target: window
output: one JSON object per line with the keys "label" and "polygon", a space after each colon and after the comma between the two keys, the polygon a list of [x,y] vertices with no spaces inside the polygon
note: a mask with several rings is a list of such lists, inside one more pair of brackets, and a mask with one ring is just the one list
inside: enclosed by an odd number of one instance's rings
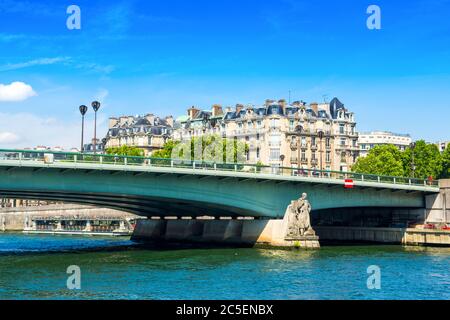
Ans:
{"label": "window", "polygon": [[259,142],[260,138],[260,136],[259,132],[256,136],[256,138]]}
{"label": "window", "polygon": [[294,128],[294,120],[290,120],[289,123],[290,130],[293,130]]}
{"label": "window", "polygon": [[301,153],[301,159],[302,161],[306,161],[306,153],[307,152],[303,151]]}
{"label": "window", "polygon": [[306,138],[305,137],[301,137],[301,144],[304,148],[307,144],[306,141]]}
{"label": "window", "polygon": [[261,124],[262,124],[261,120],[258,120],[257,123],[258,128],[261,128]]}
{"label": "window", "polygon": [[281,135],[277,134],[279,135],[271,135],[270,138],[270,145],[277,146],[281,145]]}
{"label": "window", "polygon": [[259,159],[260,157],[260,150],[259,146],[256,150],[256,158]]}
{"label": "window", "polygon": [[345,138],[341,138],[340,140],[340,144],[341,146],[345,146],[346,142],[346,139]]}
{"label": "window", "polygon": [[328,151],[326,153],[326,162],[331,162],[331,153],[332,152]]}
{"label": "window", "polygon": [[330,147],[330,138],[327,137],[326,140],[326,147]]}
{"label": "window", "polygon": [[311,137],[311,144],[312,146],[316,146],[316,137]]}
{"label": "window", "polygon": [[270,160],[273,161],[278,161],[280,158],[280,149],[270,149]]}
{"label": "window", "polygon": [[339,132],[340,134],[344,134],[344,128],[345,130],[344,124],[340,124],[339,127]]}
{"label": "window", "polygon": [[316,160],[316,152],[312,152],[311,155],[311,160]]}
{"label": "window", "polygon": [[271,127],[276,128],[280,127],[279,126],[279,119],[271,119]]}

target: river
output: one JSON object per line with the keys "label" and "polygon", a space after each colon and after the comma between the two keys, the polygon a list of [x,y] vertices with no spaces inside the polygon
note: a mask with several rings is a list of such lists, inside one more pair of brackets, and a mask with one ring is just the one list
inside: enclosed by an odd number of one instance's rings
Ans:
{"label": "river", "polygon": [[[8,234],[0,234],[0,299],[247,299],[450,299],[450,248],[428,248],[392,246],[332,246],[313,251],[257,249],[173,249],[157,250],[139,247],[126,238]],[[69,290],[66,283],[69,276],[66,272],[70,265],[80,266],[81,274],[81,290]],[[368,289],[367,280],[369,276],[367,270],[369,266],[378,266],[380,273],[380,289]]]}

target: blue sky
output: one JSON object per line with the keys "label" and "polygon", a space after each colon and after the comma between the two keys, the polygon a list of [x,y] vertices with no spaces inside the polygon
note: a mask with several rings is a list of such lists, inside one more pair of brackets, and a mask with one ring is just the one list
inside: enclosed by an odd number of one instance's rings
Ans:
{"label": "blue sky", "polygon": [[[0,147],[78,146],[80,119],[77,107],[98,98],[103,104],[99,114],[100,135],[105,134],[108,116],[150,113],[180,116],[191,104],[207,109],[214,103],[225,105],[261,103],[268,98],[287,98],[290,89],[293,98],[310,102],[338,97],[356,114],[359,130],[388,130],[412,134],[415,139],[423,138],[430,141],[450,140],[449,120],[450,116],[450,0],[375,1],[347,0],[334,1],[268,0],[166,0],[102,1],[98,0],[48,1],[0,0],[0,143]],[[382,30],[368,30],[366,8],[374,3],[381,8]],[[81,30],[68,30],[66,8],[74,3],[81,8]],[[20,102],[1,97],[1,93],[14,82],[23,83],[26,94]],[[92,111],[88,117],[88,136],[92,130]]]}

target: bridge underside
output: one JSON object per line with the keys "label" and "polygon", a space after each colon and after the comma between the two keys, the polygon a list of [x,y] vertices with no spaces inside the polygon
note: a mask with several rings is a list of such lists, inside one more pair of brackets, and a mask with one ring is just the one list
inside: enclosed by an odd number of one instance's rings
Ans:
{"label": "bridge underside", "polygon": [[14,198],[52,200],[73,203],[80,203],[121,210],[144,216],[230,216],[246,216],[282,219],[286,209],[292,200],[299,198],[303,192],[307,193],[314,210],[357,207],[424,208],[424,197],[427,191],[396,186],[361,184],[350,190],[344,189],[342,181],[333,181],[315,178],[309,180],[292,177],[278,177],[271,175],[260,175],[197,171],[194,173],[187,170],[156,169],[132,172],[109,167],[98,170],[83,168],[67,168],[62,164],[47,166],[42,165],[18,167],[0,166],[0,196]]}
{"label": "bridge underside", "polygon": [[423,208],[396,208],[382,207],[378,208],[370,207],[362,207],[360,208],[338,208],[313,211],[311,215],[311,222],[314,227],[326,226],[327,227],[358,227],[385,228],[394,227],[399,228],[418,223],[423,223],[426,217],[426,210]]}
{"label": "bridge underside", "polygon": [[232,217],[249,216],[249,214],[255,216],[259,215],[257,211],[251,212],[242,209],[229,206],[225,208],[219,205],[215,205],[207,202],[200,202],[176,200],[172,199],[144,197],[140,196],[121,194],[123,195],[100,194],[70,193],[47,191],[35,192],[37,191],[18,191],[0,190],[0,195],[8,198],[12,198],[32,200],[44,200],[89,205],[129,212],[137,215],[150,217],[155,216],[162,217],[167,216],[182,217],[180,216],[196,217],[205,216]]}

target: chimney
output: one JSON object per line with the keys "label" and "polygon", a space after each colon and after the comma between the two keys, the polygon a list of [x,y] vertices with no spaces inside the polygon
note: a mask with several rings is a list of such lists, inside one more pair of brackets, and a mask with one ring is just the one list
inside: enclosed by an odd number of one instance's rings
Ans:
{"label": "chimney", "polygon": [[119,125],[121,126],[125,125],[128,119],[128,116],[121,116],[119,119]]}
{"label": "chimney", "polygon": [[239,113],[244,107],[245,106],[241,104],[237,104],[236,107],[236,114],[240,114]]}
{"label": "chimney", "polygon": [[173,127],[174,125],[174,121],[173,116],[169,116],[165,118],[165,120],[170,127]]}
{"label": "chimney", "polygon": [[279,106],[280,104],[284,113],[285,112],[286,104],[286,100],[284,99],[280,99],[278,102]]}
{"label": "chimney", "polygon": [[112,128],[119,123],[119,119],[114,117],[110,117],[109,120],[109,128]]}
{"label": "chimney", "polygon": [[310,107],[314,112],[316,116],[318,113],[318,103],[314,102],[310,104]]}
{"label": "chimney", "polygon": [[212,107],[212,115],[213,117],[218,116],[223,114],[222,106],[219,104],[214,104]]}
{"label": "chimney", "polygon": [[274,100],[268,99],[266,99],[265,102],[265,106],[268,106],[272,104],[273,102],[274,104]]}
{"label": "chimney", "polygon": [[150,123],[152,126],[154,123],[155,117],[154,115],[149,113],[150,114],[146,114],[145,117]]}
{"label": "chimney", "polygon": [[197,118],[196,117],[200,111],[199,109],[195,108],[195,106],[193,106],[189,109],[188,110],[188,114],[191,119]]}

